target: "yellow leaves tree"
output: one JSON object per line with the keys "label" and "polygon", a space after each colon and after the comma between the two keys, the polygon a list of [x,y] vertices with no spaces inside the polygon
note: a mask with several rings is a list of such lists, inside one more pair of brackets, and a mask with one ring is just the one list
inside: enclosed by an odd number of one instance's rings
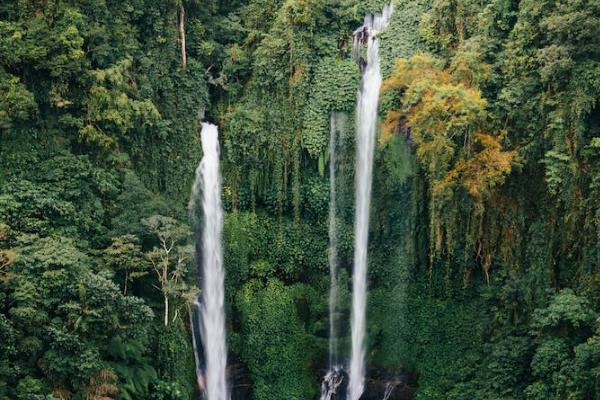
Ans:
{"label": "yellow leaves tree", "polygon": [[112,370],[106,369],[102,369],[90,377],[89,381],[85,386],[85,400],[113,400],[117,397],[119,390],[117,384],[118,377]]}
{"label": "yellow leaves tree", "polygon": [[[84,400],[114,400],[119,396],[118,377],[114,371],[104,368],[93,374],[84,385]],[[63,387],[57,387],[52,391],[53,396],[61,400],[70,400],[74,398],[73,393],[69,390]]]}
{"label": "yellow leaves tree", "polygon": [[516,162],[517,151],[505,150],[502,143],[505,134],[502,130],[489,132],[490,123],[486,109],[487,102],[475,84],[485,78],[489,71],[485,66],[472,69],[475,53],[465,51],[457,54],[449,68],[443,68],[437,60],[427,55],[416,55],[408,59],[399,59],[391,76],[384,82],[383,91],[400,96],[400,108],[388,112],[382,128],[382,143],[386,142],[390,137],[407,127],[416,146],[416,155],[426,171],[429,183],[431,252],[432,261],[442,250],[452,254],[455,231],[458,224],[462,223],[456,208],[465,194],[470,200],[469,226],[466,230],[466,242],[474,245],[482,237],[481,223],[486,204],[495,187],[502,184]]}

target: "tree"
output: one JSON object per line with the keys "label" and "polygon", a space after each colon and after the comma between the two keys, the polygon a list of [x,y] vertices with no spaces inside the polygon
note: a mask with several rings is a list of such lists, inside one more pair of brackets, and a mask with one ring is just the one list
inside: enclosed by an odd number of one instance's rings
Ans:
{"label": "tree", "polygon": [[179,31],[179,40],[181,48],[181,62],[182,68],[186,68],[187,64],[186,42],[185,31],[185,10],[183,0],[180,0],[179,3],[178,27]]}
{"label": "tree", "polygon": [[4,244],[8,238],[8,226],[0,223],[0,283],[4,280],[8,279],[9,275],[8,267],[16,260],[17,255],[15,250],[10,248],[5,248]]}
{"label": "tree", "polygon": [[134,235],[128,234],[113,238],[110,246],[104,250],[104,257],[106,265],[114,271],[123,273],[123,294],[127,296],[128,288],[128,284],[133,281],[147,275],[149,267],[147,258],[145,258],[138,238]]}
{"label": "tree", "polygon": [[597,363],[600,359],[600,346],[598,342],[597,313],[590,308],[586,299],[579,296],[570,289],[564,289],[554,295],[547,307],[535,310],[531,326],[534,337],[538,345],[533,356],[531,367],[535,381],[526,388],[527,399],[532,400],[572,398],[577,399],[589,399],[598,397],[600,393],[600,388],[597,383],[600,371]]}
{"label": "tree", "polygon": [[[416,155],[426,171],[429,184],[430,208],[430,256],[436,258],[444,248],[451,254],[455,243],[454,232],[461,221],[452,218],[449,205],[460,203],[461,194],[466,193],[471,201],[469,215],[473,229],[467,232],[466,242],[471,244],[484,242],[481,224],[486,202],[498,187],[503,184],[517,161],[517,151],[505,149],[502,143],[505,136],[503,131],[487,131],[490,125],[487,102],[475,84],[485,78],[488,71],[486,66],[474,68],[476,56],[464,50],[455,55],[449,69],[441,68],[439,60],[427,55],[416,55],[408,59],[399,59],[394,70],[383,86],[384,93],[394,92],[400,99],[401,109],[389,111],[383,126],[382,141],[403,131],[408,132],[416,147]],[[492,254],[480,254],[486,278],[489,283],[489,270]]]}
{"label": "tree", "polygon": [[173,218],[160,215],[155,215],[143,220],[143,224],[153,233],[159,244],[153,248],[146,256],[157,276],[158,284],[157,289],[161,291],[163,298],[163,322],[165,327],[169,326],[171,307],[174,310],[172,320],[176,319],[179,315],[179,308],[181,304],[170,305],[171,300],[181,301],[189,288],[184,279],[193,251],[193,247],[187,243],[190,235],[189,228]]}
{"label": "tree", "polygon": [[15,276],[9,283],[7,293],[9,301],[6,313],[12,321],[13,328],[8,330],[8,341],[14,340],[16,352],[8,352],[14,367],[14,375],[0,378],[14,382],[29,377],[40,377],[53,389],[66,393],[114,393],[115,389],[99,388],[105,383],[114,382],[108,363],[107,349],[113,336],[120,335],[136,340],[145,340],[149,324],[153,318],[152,310],[139,298],[131,296],[123,296],[117,285],[111,281],[108,274],[95,272],[90,267],[90,258],[79,250],[72,239],[63,237],[46,238],[30,235],[20,237],[16,248],[19,256],[13,265]]}
{"label": "tree", "polygon": [[260,400],[275,398],[309,398],[315,395],[315,387],[305,367],[310,363],[311,351],[309,338],[303,327],[294,302],[294,288],[284,286],[279,280],[271,278],[265,285],[256,280],[249,281],[238,294],[237,303],[240,308],[243,326],[242,333],[244,342],[248,344],[242,348],[242,356],[249,368],[253,383],[253,399]]}

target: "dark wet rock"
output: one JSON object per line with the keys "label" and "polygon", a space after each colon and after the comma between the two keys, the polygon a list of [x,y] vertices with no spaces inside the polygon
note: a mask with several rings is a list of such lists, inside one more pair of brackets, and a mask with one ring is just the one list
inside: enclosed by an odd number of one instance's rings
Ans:
{"label": "dark wet rock", "polygon": [[346,398],[346,394],[348,382],[348,376],[346,371],[341,367],[334,367],[325,373],[321,386],[321,391],[320,400],[343,400]]}
{"label": "dark wet rock", "polygon": [[412,400],[416,390],[417,380],[417,374],[406,371],[401,371],[397,372],[384,370],[372,370],[365,382],[365,392],[360,400]]}
{"label": "dark wet rock", "polygon": [[231,400],[246,400],[250,399],[251,387],[251,382],[248,369],[241,363],[235,363],[227,367],[228,380],[230,383]]}
{"label": "dark wet rock", "polygon": [[[365,390],[360,400],[413,400],[417,385],[417,374],[406,371],[396,371],[371,369],[365,381]],[[320,371],[323,377],[320,400],[346,400],[348,377],[346,370],[339,368],[334,371]],[[331,392],[331,386],[335,386],[335,390]]]}

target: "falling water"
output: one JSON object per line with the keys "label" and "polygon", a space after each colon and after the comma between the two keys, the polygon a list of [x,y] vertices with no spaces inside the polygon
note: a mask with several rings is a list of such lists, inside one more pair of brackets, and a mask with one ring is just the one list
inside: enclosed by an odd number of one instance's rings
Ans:
{"label": "falling water", "polygon": [[360,59],[362,74],[361,87],[358,94],[356,114],[357,132],[356,198],[354,267],[351,330],[352,341],[348,391],[348,400],[358,400],[364,391],[365,359],[366,311],[367,289],[367,255],[369,220],[369,213],[372,181],[373,159],[378,112],[378,101],[382,80],[379,61],[379,41],[376,35],[384,29],[388,21],[392,11],[391,5],[384,7],[382,15],[369,15],[365,17],[364,25],[355,31],[353,53],[358,59],[359,47],[362,43],[367,43],[367,57],[366,64]]}
{"label": "falling water", "polygon": [[337,227],[336,204],[336,174],[337,156],[336,147],[338,131],[342,134],[344,127],[346,114],[333,112],[330,117],[330,140],[329,147],[330,153],[329,168],[330,192],[329,215],[329,254],[330,284],[329,307],[329,368],[332,369],[338,364],[338,343],[337,324],[338,302],[338,272]]}
{"label": "falling water", "polygon": [[203,157],[196,171],[196,178],[189,207],[190,213],[194,215],[195,204],[201,192],[204,221],[202,235],[202,289],[201,293],[199,330],[202,338],[205,360],[205,372],[204,381],[205,399],[210,400],[227,400],[226,366],[227,360],[225,337],[224,292],[224,270],[223,266],[222,233],[223,218],[221,203],[221,181],[219,171],[219,154],[218,131],[216,126],[208,123],[203,123],[201,133]]}
{"label": "falling water", "polygon": [[332,112],[330,118],[330,137],[329,150],[330,154],[329,165],[330,192],[329,215],[329,256],[330,280],[329,309],[329,368],[327,373],[324,377],[322,383],[320,400],[331,400],[338,390],[344,379],[344,374],[342,368],[338,364],[338,336],[337,332],[338,312],[338,270],[337,247],[337,227],[336,204],[336,193],[337,137],[339,132],[340,139],[344,132],[346,119],[346,114],[337,112]]}
{"label": "falling water", "polygon": [[388,400],[396,387],[400,384],[400,382],[396,380],[395,381],[387,382],[385,388],[384,395],[382,400]]}
{"label": "falling water", "polygon": [[341,389],[342,384],[345,376],[343,370],[339,367],[332,367],[327,373],[324,378],[321,387],[321,393],[320,400],[331,400],[338,394],[338,390]]}
{"label": "falling water", "polygon": [[195,362],[196,370],[196,376],[197,382],[199,387],[203,387],[203,375],[201,362],[198,351],[199,351],[197,343],[196,332],[197,331],[195,328],[198,323],[196,320],[198,316],[198,310],[200,305],[197,298],[190,308],[189,311],[190,326],[192,327],[192,343]]}

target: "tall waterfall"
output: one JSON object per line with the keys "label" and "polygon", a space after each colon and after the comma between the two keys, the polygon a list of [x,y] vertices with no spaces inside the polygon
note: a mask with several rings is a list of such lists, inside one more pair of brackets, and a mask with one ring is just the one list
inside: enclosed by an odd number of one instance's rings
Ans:
{"label": "tall waterfall", "polygon": [[337,157],[337,149],[338,135],[341,140],[345,129],[346,118],[346,114],[338,112],[332,112],[330,116],[329,171],[330,196],[329,203],[329,252],[328,257],[330,273],[329,316],[329,368],[327,373],[324,377],[322,383],[320,400],[331,400],[333,396],[337,393],[344,380],[344,373],[342,368],[338,363],[338,334],[337,330],[338,324],[338,254],[337,242],[336,179]]}
{"label": "tall waterfall", "polygon": [[224,275],[222,237],[223,215],[221,203],[221,180],[219,170],[219,154],[218,131],[217,126],[207,123],[203,123],[201,133],[203,157],[196,171],[196,178],[189,206],[190,213],[195,214],[194,210],[198,197],[202,196],[203,215],[202,246],[202,276],[201,301],[199,305],[200,315],[199,329],[203,345],[205,362],[204,384],[205,396],[207,400],[228,400],[228,394],[226,376],[227,353],[225,338],[224,287]]}
{"label": "tall waterfall", "polygon": [[357,133],[356,196],[356,208],[354,232],[355,238],[352,309],[351,324],[351,354],[348,391],[348,400],[359,400],[364,390],[365,362],[366,313],[367,297],[367,255],[370,205],[372,182],[373,158],[376,134],[378,114],[378,102],[382,78],[380,69],[378,33],[382,31],[387,24],[393,8],[389,5],[384,7],[381,15],[367,15],[363,26],[354,32],[354,44],[353,53],[358,59],[359,47],[362,43],[367,43],[367,55],[366,66],[361,58],[362,79],[357,101],[356,115]]}
{"label": "tall waterfall", "polygon": [[338,364],[338,335],[337,331],[338,299],[338,259],[337,238],[336,191],[337,141],[338,131],[341,135],[345,122],[345,114],[336,112],[332,112],[330,116],[330,137],[329,150],[330,154],[329,167],[330,194],[329,213],[329,252],[328,257],[330,273],[329,315],[329,368],[331,369]]}

